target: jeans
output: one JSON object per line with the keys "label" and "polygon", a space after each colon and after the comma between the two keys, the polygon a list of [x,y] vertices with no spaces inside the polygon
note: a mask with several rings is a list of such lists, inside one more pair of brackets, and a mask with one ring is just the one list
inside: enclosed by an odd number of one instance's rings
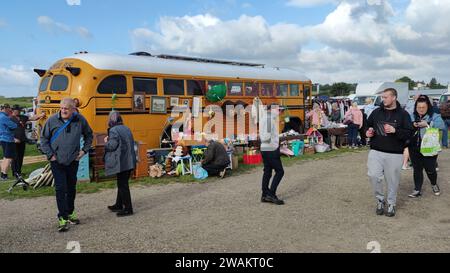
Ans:
{"label": "jeans", "polygon": [[423,172],[424,168],[432,185],[437,185],[437,173],[436,168],[437,160],[437,156],[430,157],[426,157],[421,154],[418,147],[409,147],[409,152],[413,167],[414,171],[414,182],[416,191],[421,191],[423,183],[424,177]]}
{"label": "jeans", "polygon": [[51,168],[55,181],[55,186],[56,198],[58,210],[58,218],[63,218],[67,220],[69,215],[73,213],[75,209],[76,188],[77,176],[79,162],[77,161],[72,162],[69,166],[62,165],[55,161],[51,161]]}
{"label": "jeans", "polygon": [[127,211],[131,211],[133,210],[131,198],[131,195],[129,187],[129,179],[132,171],[130,169],[129,171],[125,171],[117,174],[117,183],[118,189],[116,202],[115,206],[119,208],[125,208],[123,209]]}
{"label": "jeans", "polygon": [[[278,149],[274,151],[265,151],[261,152],[264,164],[264,173],[262,181],[262,196],[276,196],[276,192],[279,185],[284,175],[284,170],[282,165],[281,158],[280,150]],[[272,183],[269,190],[269,184],[272,177],[272,171],[275,170],[275,175],[273,178]]]}
{"label": "jeans", "polygon": [[357,146],[358,144],[357,135],[358,137],[359,126],[355,124],[351,123],[353,124],[348,125],[348,146]]}

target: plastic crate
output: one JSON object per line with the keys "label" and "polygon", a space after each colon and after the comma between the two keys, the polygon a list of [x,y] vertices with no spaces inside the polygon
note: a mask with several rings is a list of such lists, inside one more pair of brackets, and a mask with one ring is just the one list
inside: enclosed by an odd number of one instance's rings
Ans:
{"label": "plastic crate", "polygon": [[262,156],[261,154],[257,154],[255,155],[244,155],[243,158],[243,164],[250,165],[257,165],[262,163]]}

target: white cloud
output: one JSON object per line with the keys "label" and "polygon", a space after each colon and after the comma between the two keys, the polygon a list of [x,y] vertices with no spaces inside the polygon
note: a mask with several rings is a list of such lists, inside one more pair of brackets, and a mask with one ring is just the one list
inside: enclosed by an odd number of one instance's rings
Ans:
{"label": "white cloud", "polygon": [[386,1],[381,5],[369,5],[364,3],[353,1],[344,1],[331,13],[326,17],[325,21],[321,24],[311,27],[310,31],[315,39],[332,47],[344,49],[352,52],[356,52],[379,56],[385,54],[386,50],[392,46],[390,37],[388,20],[393,14],[393,9]]}
{"label": "white cloud", "polygon": [[412,0],[406,10],[401,11],[394,9],[389,0],[335,0],[336,7],[320,24],[309,26],[301,26],[293,24],[270,24],[261,16],[250,16],[242,15],[238,19],[225,21],[208,14],[195,16],[173,17],[161,17],[156,29],[142,28],[136,29],[131,32],[134,49],[148,51],[155,53],[169,53],[264,63],[274,66],[289,67],[303,72],[316,82],[350,81],[348,82],[394,80],[406,75],[412,78],[428,81],[432,77],[436,77],[444,83],[450,80],[450,23],[445,16],[450,13],[450,1],[420,1]]}
{"label": "white cloud", "polygon": [[45,30],[54,34],[55,34],[59,32],[67,32],[65,33],[71,32],[71,28],[70,27],[66,25],[55,21],[49,17],[47,16],[39,16],[37,20],[39,25],[45,29]]}
{"label": "white cloud", "polygon": [[405,23],[410,30],[410,35],[397,37],[396,38],[399,48],[405,51],[416,54],[425,55],[443,54],[446,55],[450,54],[450,20],[447,18],[450,13],[450,1],[444,0],[423,1],[411,0],[410,4],[406,10],[405,15]]}
{"label": "white cloud", "polygon": [[5,27],[7,25],[6,21],[0,18],[0,28]]}
{"label": "white cloud", "polygon": [[135,50],[141,50],[181,54],[198,55],[210,57],[240,59],[266,60],[283,58],[290,59],[294,58],[299,51],[305,38],[300,27],[292,24],[278,24],[271,26],[260,16],[251,17],[243,15],[236,20],[224,21],[211,15],[206,15],[175,17],[164,17],[160,19],[158,32],[145,28],[134,29],[131,34]]}
{"label": "white cloud", "polygon": [[80,6],[81,4],[81,0],[66,0],[67,4],[71,6]]}
{"label": "white cloud", "polygon": [[39,25],[48,32],[57,35],[64,33],[68,34],[69,33],[75,33],[77,34],[81,37],[86,39],[91,38],[92,38],[92,34],[89,31],[89,30],[83,27],[77,27],[73,28],[62,23],[58,22],[47,16],[39,16],[37,19]]}
{"label": "white cloud", "polygon": [[13,65],[9,67],[0,67],[0,94],[7,97],[26,96],[35,96],[37,93],[37,83],[39,78],[32,70],[32,68],[21,66],[23,65]]}
{"label": "white cloud", "polygon": [[81,27],[77,27],[75,30],[80,36],[86,39],[89,39],[93,37],[92,35],[87,28]]}

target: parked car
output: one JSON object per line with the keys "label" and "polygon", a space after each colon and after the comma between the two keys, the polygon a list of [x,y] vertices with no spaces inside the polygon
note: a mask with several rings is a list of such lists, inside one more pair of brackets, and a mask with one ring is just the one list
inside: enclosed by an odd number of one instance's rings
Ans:
{"label": "parked car", "polygon": [[440,97],[439,103],[439,107],[441,115],[444,119],[450,119],[450,92],[447,92]]}

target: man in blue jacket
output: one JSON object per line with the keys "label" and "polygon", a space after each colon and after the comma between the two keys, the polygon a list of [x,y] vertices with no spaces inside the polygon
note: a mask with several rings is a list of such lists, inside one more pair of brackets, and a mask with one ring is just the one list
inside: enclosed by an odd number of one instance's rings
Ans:
{"label": "man in blue jacket", "polygon": [[0,106],[0,145],[2,146],[4,158],[1,165],[1,173],[0,180],[8,180],[7,172],[12,160],[15,158],[15,150],[14,131],[17,126],[10,118],[11,112],[11,107],[7,104]]}

